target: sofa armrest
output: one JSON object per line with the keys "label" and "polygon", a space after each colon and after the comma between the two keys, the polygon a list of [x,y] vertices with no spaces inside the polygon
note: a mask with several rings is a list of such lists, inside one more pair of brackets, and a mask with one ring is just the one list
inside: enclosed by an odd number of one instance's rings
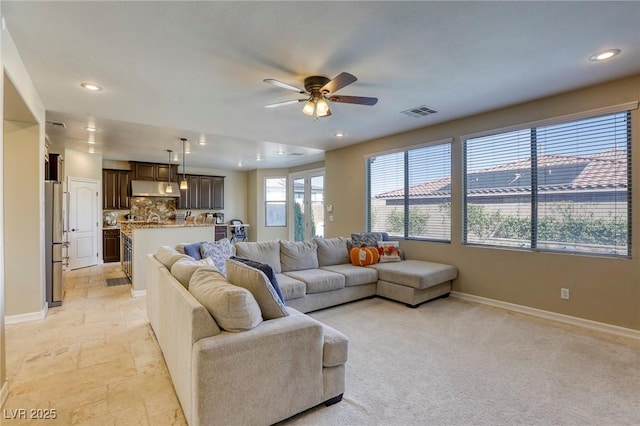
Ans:
{"label": "sofa armrest", "polygon": [[223,333],[197,341],[193,347],[193,389],[192,424],[273,424],[322,402],[323,394],[323,326],[305,315],[291,315],[286,317],[265,321],[252,330],[239,333]]}

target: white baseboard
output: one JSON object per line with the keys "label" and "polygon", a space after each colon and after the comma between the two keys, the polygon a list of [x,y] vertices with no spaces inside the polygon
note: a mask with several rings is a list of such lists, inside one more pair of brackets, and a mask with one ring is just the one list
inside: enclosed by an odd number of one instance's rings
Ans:
{"label": "white baseboard", "polygon": [[5,323],[6,325],[32,321],[42,320],[46,317],[48,310],[48,306],[45,302],[42,309],[38,312],[34,312],[22,314],[13,315],[5,316]]}
{"label": "white baseboard", "polygon": [[146,289],[144,290],[134,290],[132,287],[131,291],[131,295],[133,298],[142,297],[146,296]]}
{"label": "white baseboard", "polygon": [[0,391],[0,408],[2,408],[8,397],[9,389],[9,387],[8,380],[5,380]]}
{"label": "white baseboard", "polygon": [[568,324],[624,337],[636,339],[640,340],[640,331],[585,319],[529,307],[510,303],[497,300],[455,291],[451,291],[450,296],[464,300],[533,316]]}

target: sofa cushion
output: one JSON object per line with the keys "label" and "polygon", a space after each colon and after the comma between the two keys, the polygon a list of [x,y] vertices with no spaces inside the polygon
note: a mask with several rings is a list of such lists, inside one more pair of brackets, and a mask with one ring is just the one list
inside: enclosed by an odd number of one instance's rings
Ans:
{"label": "sofa cushion", "polygon": [[263,272],[269,280],[278,295],[283,303],[285,302],[285,298],[284,298],[279,285],[278,281],[272,268],[270,265],[262,263],[249,259],[238,257],[232,256],[231,259],[236,260],[259,270]]}
{"label": "sofa cushion", "polygon": [[333,290],[337,290],[345,287],[345,276],[341,274],[321,269],[308,269],[306,270],[292,271],[284,273],[286,275],[297,280],[302,281],[306,284],[306,292],[307,294],[324,292]]}
{"label": "sofa cushion", "polygon": [[380,257],[379,258],[379,263],[394,262],[398,262],[402,260],[399,254],[399,241],[379,241],[377,242]]}
{"label": "sofa cushion", "polygon": [[325,266],[343,264],[350,262],[349,255],[349,251],[347,247],[347,238],[340,237],[326,239],[322,238],[314,238],[313,240],[317,246],[317,250],[318,262],[320,267]]}
{"label": "sofa cushion", "polygon": [[457,269],[450,265],[431,262],[415,260],[405,260],[400,262],[383,263],[367,266],[377,270],[378,274],[378,279],[389,282],[419,289],[423,289],[455,279],[457,276]]}
{"label": "sofa cushion", "polygon": [[169,270],[170,270],[174,263],[180,259],[186,259],[190,258],[187,255],[179,253],[178,251],[171,247],[167,246],[162,246],[157,249],[155,255],[156,259],[161,263]]}
{"label": "sofa cushion", "polygon": [[209,312],[221,328],[230,332],[236,332],[250,330],[262,322],[260,307],[251,293],[247,289],[230,284],[215,267],[200,267],[193,275],[189,284],[189,291]]}
{"label": "sofa cushion", "polygon": [[227,276],[230,283],[248,289],[253,295],[258,303],[262,312],[262,317],[267,320],[288,316],[284,304],[276,292],[270,281],[263,272],[236,260],[231,259],[227,259]]}
{"label": "sofa cushion", "polygon": [[295,271],[319,268],[317,252],[317,244],[313,241],[299,241],[297,242],[281,240],[280,243],[280,260],[282,272]]}
{"label": "sofa cushion", "polygon": [[231,242],[226,238],[212,242],[203,242],[200,247],[202,258],[211,257],[215,265],[222,274],[226,276],[226,260],[233,255]]}
{"label": "sofa cushion", "polygon": [[250,259],[270,265],[275,273],[281,273],[280,256],[280,247],[279,240],[272,240],[274,241],[256,242],[238,242],[235,244],[237,256]]}
{"label": "sofa cushion", "polygon": [[306,294],[306,284],[303,282],[290,277],[281,273],[275,275],[278,282],[285,301],[298,298],[304,297]]}
{"label": "sofa cushion", "polygon": [[214,266],[213,260],[211,258],[207,258],[199,260],[196,260],[188,258],[182,258],[177,261],[172,265],[171,269],[171,273],[184,287],[188,289],[190,280],[195,271],[199,268],[205,266]]}
{"label": "sofa cushion", "polygon": [[341,265],[334,265],[321,267],[321,269],[341,274],[345,276],[345,286],[348,287],[363,285],[367,284],[376,283],[378,279],[378,275],[376,270],[348,264],[343,264]]}
{"label": "sofa cushion", "polygon": [[347,362],[348,354],[348,339],[344,334],[333,328],[324,324],[323,325],[324,336],[323,347],[323,367],[332,367],[345,364]]}
{"label": "sofa cushion", "polygon": [[197,260],[202,259],[201,251],[200,249],[202,245],[206,241],[199,241],[201,242],[197,242],[184,245],[184,252],[185,254],[190,256]]}

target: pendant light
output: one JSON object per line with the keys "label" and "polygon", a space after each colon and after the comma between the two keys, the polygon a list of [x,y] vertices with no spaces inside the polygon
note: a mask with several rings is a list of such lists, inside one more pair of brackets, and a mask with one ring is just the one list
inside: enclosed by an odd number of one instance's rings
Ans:
{"label": "pendant light", "polygon": [[187,140],[186,138],[179,138],[182,142],[183,154],[183,164],[182,166],[183,170],[183,174],[182,179],[180,182],[180,187],[179,185],[180,190],[187,190],[188,186],[187,181],[185,177],[185,144]]}
{"label": "pendant light", "polygon": [[172,150],[165,150],[168,152],[169,158],[168,166],[169,168],[169,181],[167,184],[166,188],[165,193],[173,193],[172,187],[171,184],[171,156]]}

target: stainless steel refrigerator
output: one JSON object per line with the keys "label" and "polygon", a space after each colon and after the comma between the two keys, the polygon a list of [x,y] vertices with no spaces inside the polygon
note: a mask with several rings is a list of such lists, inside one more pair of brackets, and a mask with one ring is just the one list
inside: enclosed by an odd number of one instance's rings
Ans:
{"label": "stainless steel refrigerator", "polygon": [[64,215],[66,210],[64,207],[65,196],[62,182],[50,181],[45,181],[45,228],[46,298],[49,307],[61,306],[64,292],[63,273],[66,266],[66,255],[68,244],[65,240],[65,224]]}

